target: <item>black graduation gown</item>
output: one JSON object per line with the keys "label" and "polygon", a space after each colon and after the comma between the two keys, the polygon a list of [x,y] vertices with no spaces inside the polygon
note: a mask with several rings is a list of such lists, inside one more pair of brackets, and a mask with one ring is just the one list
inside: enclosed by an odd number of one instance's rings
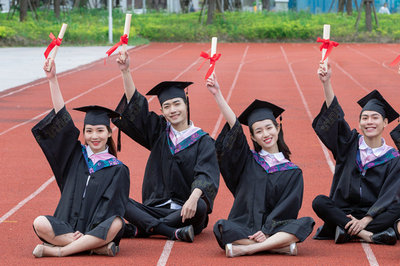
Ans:
{"label": "black graduation gown", "polygon": [[[344,118],[344,113],[336,97],[328,109],[325,102],[324,103],[319,114],[314,120],[312,125],[319,138],[332,153],[336,163],[335,170],[329,196],[334,201],[335,205],[346,213],[364,213],[374,218],[378,215],[384,212],[394,203],[396,193],[399,188],[398,182],[400,174],[399,154],[395,149],[389,150],[386,154],[362,167],[359,152],[359,137],[361,136],[355,129],[351,130]],[[335,227],[324,224],[317,232],[315,238],[320,239],[333,238]]]}
{"label": "black graduation gown", "polygon": [[115,111],[121,113],[121,118],[113,119],[113,123],[126,134],[135,141],[147,149],[151,151],[146,167],[142,187],[142,201],[144,205],[154,207],[171,199],[175,202],[183,205],[195,188],[201,189],[203,193],[202,197],[207,204],[207,213],[211,213],[214,201],[219,185],[219,169],[215,149],[214,140],[202,130],[200,134],[194,133],[183,146],[175,147],[170,146],[169,131],[165,118],[149,111],[147,99],[136,90],[129,104],[124,96]]}
{"label": "black graduation gown", "polygon": [[[130,181],[129,174],[129,169],[119,161],[115,159],[109,162],[105,161],[99,161],[96,165],[93,173],[89,173],[89,168],[85,156],[87,157],[86,150],[81,144],[78,139],[79,135],[79,131],[75,126],[70,115],[65,107],[56,114],[54,109],[42,120],[32,128],[32,132],[44,153],[51,167],[61,193],[61,197],[54,214],[55,219],[48,219],[52,225],[56,235],[63,234],[67,232],[56,232],[57,225],[55,220],[60,220],[70,225],[73,229],[81,232],[81,233],[95,236],[105,240],[110,226],[115,217],[123,217],[129,196]],[[90,179],[86,188],[86,184],[89,174],[90,174]],[[106,162],[106,164],[98,167],[102,162]]]}
{"label": "black graduation gown", "polygon": [[250,149],[238,119],[231,129],[227,123],[216,140],[216,147],[221,173],[227,186],[235,198],[228,220],[219,220],[214,227],[214,232],[219,243],[222,248],[228,243],[245,238],[261,230],[265,235],[272,235],[278,232],[286,232],[295,235],[300,241],[304,241],[312,232],[314,221],[311,217],[297,218],[302,203],[303,191],[303,179],[301,169],[290,162],[270,167],[258,154]]}

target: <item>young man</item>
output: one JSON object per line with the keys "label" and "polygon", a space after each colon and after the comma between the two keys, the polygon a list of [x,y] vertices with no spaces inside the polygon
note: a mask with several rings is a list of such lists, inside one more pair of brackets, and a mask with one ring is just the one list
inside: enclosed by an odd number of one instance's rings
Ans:
{"label": "young man", "polygon": [[131,199],[127,205],[127,210],[124,218],[131,223],[124,236],[147,236],[155,234],[166,236],[170,239],[192,242],[195,235],[200,233],[208,224],[208,214],[212,212],[213,203],[219,184],[219,169],[215,150],[214,141],[209,135],[199,128],[195,127],[189,118],[189,102],[184,90],[192,82],[180,82],[170,81],[162,82],[149,91],[146,95],[157,95],[161,105],[162,117],[148,110],[148,101],[135,88],[129,69],[129,57],[125,53],[125,61],[121,56],[117,59],[123,78],[125,94],[117,108],[122,114],[122,120],[114,119],[115,125],[135,141],[151,151],[146,168],[142,188],[142,204]]}
{"label": "young man", "polygon": [[319,77],[323,85],[325,96],[325,102],[320,112],[313,122],[313,128],[321,140],[332,153],[336,161],[335,171],[329,197],[322,195],[317,196],[313,202],[313,208],[316,213],[325,223],[317,232],[314,238],[319,239],[335,239],[335,244],[344,243],[356,237],[360,238],[367,242],[381,244],[394,245],[397,239],[393,226],[400,214],[400,204],[396,199],[398,188],[397,181],[400,175],[399,153],[393,148],[387,145],[381,135],[386,125],[400,116],[386,101],[376,89],[357,102],[362,108],[359,119],[359,125],[362,135],[354,129],[352,131],[344,119],[344,114],[335,96],[330,81],[331,73],[330,66],[326,70],[321,63],[319,70]]}

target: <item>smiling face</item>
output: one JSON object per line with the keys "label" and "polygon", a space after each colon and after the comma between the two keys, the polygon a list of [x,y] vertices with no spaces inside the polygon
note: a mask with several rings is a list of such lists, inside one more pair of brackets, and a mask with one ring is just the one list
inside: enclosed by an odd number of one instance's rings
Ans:
{"label": "smiling face", "polygon": [[363,111],[361,114],[359,123],[359,127],[363,134],[365,138],[378,138],[380,139],[384,129],[388,123],[388,119],[383,117],[381,114],[375,111]]}
{"label": "smiling face", "polygon": [[106,126],[104,125],[92,125],[86,124],[84,130],[84,136],[85,142],[91,149],[94,153],[97,153],[105,150],[107,141],[109,137],[111,137],[112,134],[108,130]]}
{"label": "smiling face", "polygon": [[252,127],[253,133],[251,137],[257,144],[261,146],[261,148],[270,153],[278,153],[279,151],[277,143],[280,129],[279,125],[275,126],[275,125],[272,120],[268,119],[264,119],[266,120],[258,121],[252,124]]}
{"label": "smiling face", "polygon": [[186,123],[187,123],[187,106],[183,99],[179,97],[178,98],[174,98],[169,100],[166,100],[162,105],[161,110],[164,116],[167,120],[175,128],[179,125]]}

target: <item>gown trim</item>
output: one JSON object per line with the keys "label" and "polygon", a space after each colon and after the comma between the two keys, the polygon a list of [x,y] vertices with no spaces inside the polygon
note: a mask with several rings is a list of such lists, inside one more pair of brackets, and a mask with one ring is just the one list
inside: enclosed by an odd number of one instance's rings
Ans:
{"label": "gown trim", "polygon": [[114,157],[106,160],[100,160],[94,164],[93,163],[88,157],[87,152],[85,145],[81,145],[82,147],[82,152],[85,159],[85,161],[88,167],[89,173],[92,174],[104,168],[105,168],[117,165],[123,164],[123,163]]}
{"label": "gown trim", "polygon": [[167,127],[166,131],[168,143],[169,148],[172,155],[174,155],[187,148],[196,142],[202,137],[207,134],[207,133],[200,129],[193,134],[182,141],[175,146],[172,142],[169,136],[170,132],[170,127]]}
{"label": "gown trim", "polygon": [[298,169],[299,167],[293,163],[292,162],[288,162],[280,164],[270,167],[268,164],[256,151],[253,150],[251,151],[255,160],[266,172],[267,173],[272,173],[277,172],[290,170],[294,169]]}

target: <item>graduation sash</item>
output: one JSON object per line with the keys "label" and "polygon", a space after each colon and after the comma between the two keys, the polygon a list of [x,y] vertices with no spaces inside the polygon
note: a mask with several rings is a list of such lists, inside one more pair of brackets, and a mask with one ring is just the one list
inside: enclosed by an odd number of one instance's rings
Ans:
{"label": "graduation sash", "polygon": [[382,156],[381,156],[370,162],[365,164],[366,165],[362,166],[361,159],[360,151],[358,148],[357,153],[356,161],[358,168],[358,169],[361,173],[365,174],[366,170],[385,163],[395,158],[400,156],[399,152],[395,149],[393,148],[387,152]]}
{"label": "graduation sash", "polygon": [[105,160],[100,160],[94,164],[93,164],[92,160],[89,159],[88,156],[86,148],[84,145],[80,145],[82,146],[82,152],[86,163],[88,167],[89,173],[92,174],[104,168],[105,168],[117,165],[124,164],[116,158],[112,158]]}
{"label": "graduation sash", "polygon": [[187,148],[193,144],[197,141],[203,136],[208,134],[201,129],[200,129],[193,134],[182,141],[175,146],[172,142],[169,136],[170,132],[170,127],[167,127],[166,132],[168,144],[171,154],[174,155],[183,150]]}
{"label": "graduation sash", "polygon": [[253,150],[251,151],[255,160],[266,172],[267,173],[272,173],[276,172],[289,170],[294,169],[298,169],[299,167],[293,163],[292,162],[288,162],[280,164],[270,167],[266,161],[256,152]]}

